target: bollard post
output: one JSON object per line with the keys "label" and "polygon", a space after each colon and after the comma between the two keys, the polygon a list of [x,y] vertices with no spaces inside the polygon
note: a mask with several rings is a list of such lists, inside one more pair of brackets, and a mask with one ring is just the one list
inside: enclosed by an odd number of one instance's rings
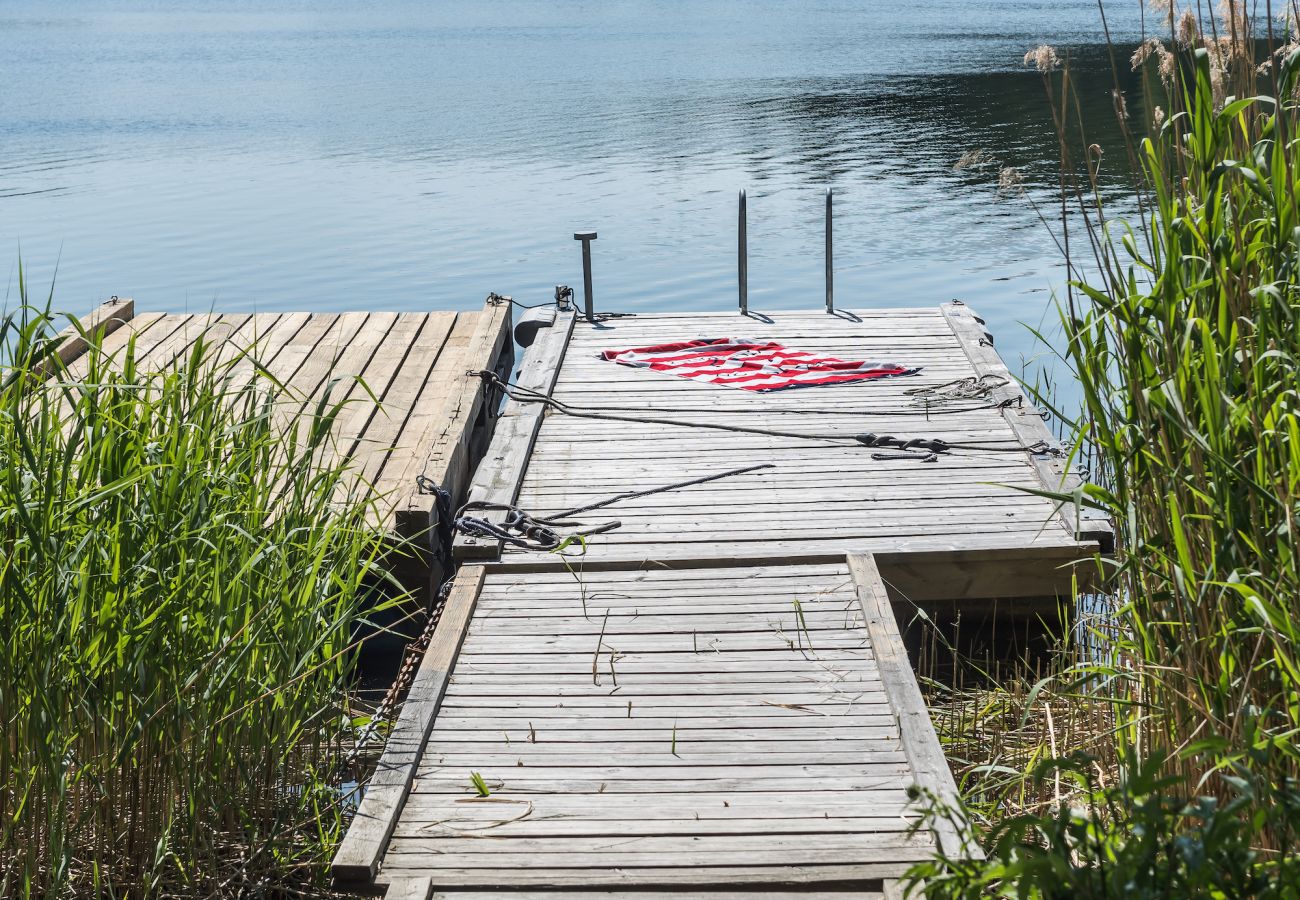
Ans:
{"label": "bollard post", "polygon": [[834,314],[833,285],[833,232],[832,203],[833,193],[831,188],[827,188],[825,194],[825,300],[827,313]]}
{"label": "bollard post", "polygon": [[582,242],[582,250],[584,285],[584,316],[590,322],[594,321],[594,304],[592,278],[590,245],[591,241],[597,239],[597,233],[594,231],[574,232],[574,239]]}
{"label": "bollard post", "polygon": [[748,315],[747,290],[747,202],[745,189],[739,192],[738,221],[738,274],[739,308],[742,315]]}

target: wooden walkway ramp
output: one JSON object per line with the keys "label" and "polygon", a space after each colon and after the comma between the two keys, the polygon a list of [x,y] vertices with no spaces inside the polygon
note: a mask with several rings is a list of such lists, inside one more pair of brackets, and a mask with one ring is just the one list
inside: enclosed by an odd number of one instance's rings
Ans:
{"label": "wooden walkway ramp", "polygon": [[[626,501],[579,516],[585,523],[619,519],[620,528],[592,537],[579,558],[527,552],[482,537],[457,539],[462,565],[433,643],[333,868],[340,881],[381,884],[393,898],[561,897],[579,890],[626,898],[684,896],[898,896],[898,876],[936,848],[962,854],[955,832],[915,832],[906,792],[914,784],[947,798],[956,792],[898,632],[892,601],[1044,596],[1069,590],[1068,562],[1090,557],[1108,536],[1105,524],[994,482],[1039,489],[1071,484],[1058,457],[1025,449],[1049,438],[968,309],[950,308],[864,312],[844,318],[815,314],[773,314],[768,321],[708,315],[641,316],[591,325],[560,312],[527,351],[516,382],[582,408],[683,423],[613,422],[544,411],[539,404],[510,400],[471,487],[470,498],[519,505],[537,516],[749,464],[772,463],[761,471]],[[598,350],[739,333],[848,358],[891,359],[924,369],[918,376],[768,395],[703,385],[596,359]],[[687,422],[745,424],[831,438],[868,431],[980,445],[929,461],[872,459],[870,449],[840,441],[763,436],[692,427]],[[910,390],[987,376],[998,385],[981,403],[919,405]]]}
{"label": "wooden walkway ramp", "polygon": [[[912,863],[934,852],[934,834],[910,834],[907,788],[917,782],[946,797],[954,790],[870,556],[833,564],[604,571],[577,576],[563,569],[529,575],[462,567],[439,630],[449,636],[426,657],[402,721],[334,870],[367,881],[382,855],[382,882],[398,887],[389,897],[470,897],[483,890],[610,888],[776,888],[881,890]],[[476,772],[491,795],[479,798],[472,779]]]}

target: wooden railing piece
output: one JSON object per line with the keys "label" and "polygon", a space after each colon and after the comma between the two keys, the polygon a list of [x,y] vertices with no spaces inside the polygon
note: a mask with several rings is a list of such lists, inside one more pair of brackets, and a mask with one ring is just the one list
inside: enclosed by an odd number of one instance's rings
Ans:
{"label": "wooden railing piece", "polygon": [[[995,399],[1014,399],[1019,402],[1002,410],[1003,417],[1026,447],[1045,441],[1054,450],[1063,453],[1064,449],[1047,428],[1038,410],[1020,387],[1017,381],[994,348],[992,335],[984,326],[984,322],[965,304],[955,302],[941,305],[940,309],[960,342],[963,350],[978,374],[998,376],[1007,380],[1008,384],[995,395]],[[1114,528],[1104,513],[1077,503],[1063,503],[1059,509],[1061,519],[1080,541],[1096,541],[1105,553],[1114,545]],[[1065,457],[1056,454],[1032,453],[1030,459],[1045,490],[1067,493],[1075,490],[1082,481],[1067,468]]]}
{"label": "wooden railing piece", "polygon": [[332,876],[339,883],[370,883],[377,873],[380,859],[401,813],[447,686],[450,674],[466,632],[484,580],[484,570],[476,565],[460,569],[431,643],[418,669],[374,775],[366,788],[365,795],[350,827],[331,865]]}

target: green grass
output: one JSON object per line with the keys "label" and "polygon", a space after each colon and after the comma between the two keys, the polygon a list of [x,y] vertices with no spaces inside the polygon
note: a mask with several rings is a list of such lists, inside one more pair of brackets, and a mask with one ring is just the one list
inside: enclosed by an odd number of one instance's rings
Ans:
{"label": "green grass", "polygon": [[185,358],[160,373],[140,367],[132,344],[113,357],[92,345],[78,380],[56,365],[53,384],[43,377],[53,336],[51,316],[25,305],[0,321],[0,345],[7,353],[0,407],[0,896],[232,895],[255,885],[317,885],[347,813],[339,793],[353,631],[384,541],[365,495],[357,492],[330,445],[330,429],[342,406],[326,397],[305,407],[246,355],[200,338]]}

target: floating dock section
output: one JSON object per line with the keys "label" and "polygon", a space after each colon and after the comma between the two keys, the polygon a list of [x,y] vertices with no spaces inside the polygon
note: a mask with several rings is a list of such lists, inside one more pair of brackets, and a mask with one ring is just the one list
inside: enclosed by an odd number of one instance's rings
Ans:
{"label": "floating dock section", "polygon": [[[569,514],[584,526],[620,522],[558,552],[535,552],[481,533],[456,539],[461,566],[429,652],[333,868],[338,881],[381,886],[391,898],[568,897],[582,890],[615,897],[900,896],[899,876],[934,851],[973,853],[955,829],[915,830],[909,787],[952,800],[954,787],[900,636],[894,607],[950,603],[977,610],[1002,601],[1042,609],[1071,594],[1076,566],[1111,540],[1108,524],[1040,494],[1076,485],[1055,442],[996,354],[981,321],[964,305],[935,308],[750,316],[665,313],[589,322],[559,309],[532,336],[513,390],[469,490],[472,501],[516,506],[539,520],[608,499],[750,466],[766,467]],[[887,359],[921,370],[912,376],[764,394],[705,384],[601,360],[599,351],[738,335],[848,359]],[[933,455],[863,445],[856,434],[945,441],[953,449]]]}
{"label": "floating dock section", "polygon": [[216,357],[245,353],[285,387],[286,396],[310,405],[329,393],[330,402],[347,401],[331,435],[338,452],[354,459],[355,474],[379,499],[376,514],[402,551],[393,561],[408,588],[422,595],[442,576],[426,553],[435,497],[420,488],[418,475],[445,487],[456,501],[466,494],[471,473],[491,438],[496,416],[483,380],[469,373],[481,370],[509,373],[513,358],[510,302],[494,296],[478,312],[190,313],[138,312],[132,300],[112,300],[81,321],[81,332],[69,330],[57,350],[73,380],[85,375],[87,339],[96,340],[105,354],[120,355],[132,341],[138,370],[163,372],[185,358],[202,336]]}

